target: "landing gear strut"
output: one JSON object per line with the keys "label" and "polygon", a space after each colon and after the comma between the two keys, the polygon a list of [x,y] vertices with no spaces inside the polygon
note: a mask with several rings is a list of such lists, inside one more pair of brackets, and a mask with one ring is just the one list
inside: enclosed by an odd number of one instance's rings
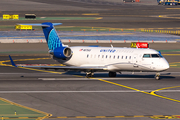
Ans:
{"label": "landing gear strut", "polygon": [[111,72],[110,70],[109,75],[109,77],[116,77],[116,72]]}
{"label": "landing gear strut", "polygon": [[160,80],[160,73],[157,72],[155,76],[156,81],[157,80]]}
{"label": "landing gear strut", "polygon": [[88,78],[89,77],[93,77],[94,73],[92,72],[86,72],[86,77]]}

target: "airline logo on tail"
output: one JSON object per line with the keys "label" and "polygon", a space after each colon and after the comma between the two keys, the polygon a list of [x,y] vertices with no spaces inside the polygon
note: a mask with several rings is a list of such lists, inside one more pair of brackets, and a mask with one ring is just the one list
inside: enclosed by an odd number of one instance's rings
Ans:
{"label": "airline logo on tail", "polygon": [[54,50],[55,48],[62,47],[62,44],[54,28],[50,31],[47,42],[48,43],[48,47],[50,50]]}

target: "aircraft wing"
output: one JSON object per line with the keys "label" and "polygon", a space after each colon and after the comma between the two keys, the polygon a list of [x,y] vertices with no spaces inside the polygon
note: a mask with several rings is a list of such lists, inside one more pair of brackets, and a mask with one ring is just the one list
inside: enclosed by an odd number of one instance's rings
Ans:
{"label": "aircraft wing", "polygon": [[102,66],[20,66],[22,65],[16,67],[23,67],[34,68],[49,69],[56,69],[71,70],[78,70],[82,71],[89,70],[106,70],[106,67]]}
{"label": "aircraft wing", "polygon": [[34,68],[49,69],[56,69],[71,70],[81,70],[79,71],[93,70],[99,71],[102,70],[106,70],[106,67],[104,66],[31,66],[27,65],[27,66],[20,65],[16,65],[10,55],[9,56],[12,66],[17,67],[21,67]]}

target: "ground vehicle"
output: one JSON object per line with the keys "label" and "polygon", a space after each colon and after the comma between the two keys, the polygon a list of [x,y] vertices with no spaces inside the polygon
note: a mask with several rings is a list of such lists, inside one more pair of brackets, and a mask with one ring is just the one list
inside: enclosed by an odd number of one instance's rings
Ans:
{"label": "ground vehicle", "polygon": [[180,0],[157,0],[158,5],[176,5],[180,4]]}
{"label": "ground vehicle", "polygon": [[135,2],[135,0],[123,0],[123,2]]}

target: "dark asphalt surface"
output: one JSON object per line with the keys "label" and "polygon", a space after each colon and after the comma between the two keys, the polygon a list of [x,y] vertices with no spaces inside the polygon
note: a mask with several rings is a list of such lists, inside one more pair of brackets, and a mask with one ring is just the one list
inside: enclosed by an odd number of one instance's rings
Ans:
{"label": "dark asphalt surface", "polygon": [[[80,75],[77,73],[61,74],[43,73],[15,68],[4,67],[0,67],[2,71],[0,75],[1,80],[0,89],[0,97],[2,97],[17,103],[49,113],[56,117],[61,116],[110,116],[133,115],[179,115],[179,103],[151,95],[146,94],[122,87],[114,85],[97,80],[84,78],[85,74],[79,74],[84,77],[77,77],[71,74]],[[178,73],[171,73],[174,75],[162,75],[162,79],[158,81],[153,78],[153,74],[146,75],[146,73],[139,75],[135,73],[135,75],[127,74],[119,75],[115,78],[108,78],[106,73],[96,73],[94,78],[99,79],[107,80],[114,83],[134,88],[148,92],[154,91],[154,90],[167,87],[178,86],[180,77]],[[179,100],[179,88],[174,89],[167,89],[170,91],[164,92],[156,92],[156,94]],[[142,119],[146,120],[151,119],[147,117]],[[9,71],[4,74],[4,70]],[[136,120],[138,120],[142,118],[134,118]]]}
{"label": "dark asphalt surface", "polygon": [[[180,68],[171,68],[162,74],[162,79],[158,81],[154,79],[154,73],[136,73],[133,75],[129,73],[118,74],[117,78],[109,78],[106,73],[96,73],[94,77],[96,79],[86,79],[84,73],[77,73],[71,72],[65,73],[62,71],[55,71],[58,73],[54,73],[45,71],[41,72],[34,70],[27,70],[19,68],[4,66],[0,66],[0,97],[5,98],[14,102],[52,114],[54,116],[111,116],[134,115],[180,115],[180,95],[179,97],[180,87],[174,87],[180,84]],[[179,8],[179,6],[164,6],[137,4],[125,4],[121,3],[115,4],[100,3],[92,4],[81,2],[76,2],[61,0],[56,1],[44,0],[27,0],[20,3],[16,2],[16,7],[11,5],[4,0],[0,7],[1,15],[5,13],[10,14],[18,14],[22,16],[27,13],[33,13],[40,17],[57,16],[63,16],[76,17],[83,16],[82,13],[99,13],[99,15],[86,16],[84,17],[98,16],[104,18],[101,20],[84,20],[76,21],[78,20],[61,21],[49,20],[49,22],[62,22],[64,26],[83,26],[129,28],[175,28],[180,27],[178,18],[168,18],[156,17],[162,15],[179,14],[179,10],[165,9],[173,7]],[[9,60],[8,55],[11,54],[14,60],[20,59],[41,58],[46,58],[48,57],[46,44],[0,44],[0,50],[1,52],[0,61]],[[162,54],[179,54],[179,43],[173,44],[150,44],[150,48],[158,50],[167,50],[162,52]],[[55,64],[54,60],[49,59],[45,60],[36,60],[16,61],[17,64]],[[11,21],[1,21],[0,25],[14,25],[18,22],[24,23],[31,22],[38,23],[34,20],[16,21],[9,20]],[[180,62],[179,55],[164,55],[169,63],[176,62]],[[168,89],[164,89],[168,91],[157,91],[156,94],[161,96],[157,96],[146,93],[142,93],[142,91],[149,92],[162,88],[173,87],[175,88]],[[152,118],[146,117],[134,117],[135,120],[149,120]],[[129,47],[129,44],[113,44],[113,46],[125,47]],[[86,120],[99,119],[101,118],[86,118]],[[101,46],[111,46],[108,44],[101,44]],[[103,118],[108,120],[116,118]],[[31,9],[31,5],[34,5],[34,9]],[[71,46],[80,44],[68,44]],[[126,120],[131,118],[121,118]],[[109,82],[117,83],[115,85]],[[94,0],[86,0],[90,2]],[[8,5],[10,9],[6,9]],[[37,21],[41,23],[45,21]],[[86,46],[90,44],[82,44]],[[41,51],[41,53],[37,53],[37,51]],[[105,80],[104,82],[99,79]]]}

